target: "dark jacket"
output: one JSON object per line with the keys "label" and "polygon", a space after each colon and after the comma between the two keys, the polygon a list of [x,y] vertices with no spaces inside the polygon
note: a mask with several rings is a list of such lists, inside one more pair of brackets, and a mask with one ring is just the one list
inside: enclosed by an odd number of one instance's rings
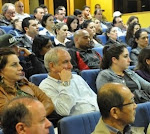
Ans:
{"label": "dark jacket", "polygon": [[135,72],[144,79],[148,81],[149,83],[150,81],[150,73],[148,72],[143,71],[145,70],[136,70]]}
{"label": "dark jacket", "polygon": [[122,44],[126,45],[126,46],[128,45],[122,42],[123,41],[117,40],[115,41],[109,38],[105,45],[110,45],[114,44],[114,43],[119,45]]}
{"label": "dark jacket", "polygon": [[80,71],[90,69],[96,69],[100,68],[100,62],[101,58],[99,54],[93,50],[92,49],[82,50],[77,48],[73,48],[68,50],[71,56],[71,62],[73,66],[73,70],[71,71],[74,71],[78,73],[80,73]]}

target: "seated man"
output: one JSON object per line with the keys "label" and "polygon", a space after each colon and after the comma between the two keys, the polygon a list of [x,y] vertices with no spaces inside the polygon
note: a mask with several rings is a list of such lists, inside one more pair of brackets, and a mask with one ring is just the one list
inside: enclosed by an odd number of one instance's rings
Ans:
{"label": "seated man", "polygon": [[1,121],[1,123],[4,134],[48,134],[49,132],[49,128],[50,128],[52,124],[51,123],[46,117],[46,112],[44,107],[42,103],[39,101],[33,98],[25,97],[19,97],[21,98],[16,98],[10,101],[6,107],[3,114]]}
{"label": "seated man", "polygon": [[98,108],[96,100],[97,96],[88,85],[79,75],[73,74],[71,72],[72,66],[71,61],[70,63],[71,58],[68,52],[64,48],[58,47],[54,47],[56,48],[53,48],[45,54],[44,60],[45,66],[49,73],[48,77],[41,82],[39,86],[41,90],[46,93],[46,95],[50,97],[52,99],[55,109],[57,113],[58,114],[62,116],[75,115],[92,112],[94,111],[98,111]]}
{"label": "seated man", "polygon": [[90,69],[98,69],[100,66],[100,62],[101,58],[99,54],[93,50],[92,51],[92,46],[90,44],[90,37],[89,33],[85,30],[79,30],[75,32],[74,37],[75,48],[73,48],[69,50],[68,50],[70,54],[72,59],[71,58],[71,62],[73,66],[73,71],[77,72],[78,73],[83,70]]}
{"label": "seated man", "polygon": [[[131,92],[129,88],[122,84],[118,83],[108,83],[104,85],[103,85],[99,91],[97,99],[100,112],[102,116],[95,129],[93,133],[91,134],[129,134],[134,133],[139,134],[143,134],[143,133],[138,131],[141,131],[142,130],[143,132],[143,128],[140,129],[133,129],[129,124],[133,123],[135,119],[135,115],[136,111],[135,111],[137,106],[134,100],[134,96]],[[136,133],[135,130],[137,131],[138,130]]]}

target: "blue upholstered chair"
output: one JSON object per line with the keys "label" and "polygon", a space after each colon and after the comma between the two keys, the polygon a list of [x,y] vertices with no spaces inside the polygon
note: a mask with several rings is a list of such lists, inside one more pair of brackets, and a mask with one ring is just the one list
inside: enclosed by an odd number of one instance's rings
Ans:
{"label": "blue upholstered chair", "polygon": [[99,54],[100,54],[101,57],[103,57],[103,48],[97,47],[92,49],[97,52]]}
{"label": "blue upholstered chair", "polygon": [[98,35],[97,38],[101,40],[103,45],[105,45],[107,41],[106,36],[107,35]]}
{"label": "blue upholstered chair", "polygon": [[44,74],[35,74],[31,76],[30,75],[29,81],[33,83],[38,86],[39,86],[39,85],[43,79],[47,78],[48,73],[47,75],[47,73],[42,73]]}
{"label": "blue upholstered chair", "polygon": [[13,27],[11,26],[0,26],[1,30],[2,29],[7,33],[11,30],[13,30]]}
{"label": "blue upholstered chair", "polygon": [[91,134],[91,132],[93,132],[97,123],[98,123],[100,117],[100,113],[98,112],[93,112],[91,113],[84,114],[73,116],[65,117],[61,119],[58,123],[58,134]]}
{"label": "blue upholstered chair", "polygon": [[[65,117],[60,120],[58,124],[58,134],[91,134],[95,128],[95,127],[98,122],[100,117],[100,113],[98,112],[91,112],[93,113],[84,114],[73,116]],[[134,121],[133,126],[138,127],[145,127],[145,131],[146,130],[150,122],[150,102],[146,102],[148,103],[144,103],[138,104],[136,111],[135,122]]]}
{"label": "blue upholstered chair", "polygon": [[85,70],[81,71],[81,76],[88,84],[95,93],[97,93],[96,83],[96,79],[98,74],[100,70],[101,69],[91,69],[89,70]]}
{"label": "blue upholstered chair", "polygon": [[119,36],[119,40],[120,40],[124,43],[126,43],[125,36]]}

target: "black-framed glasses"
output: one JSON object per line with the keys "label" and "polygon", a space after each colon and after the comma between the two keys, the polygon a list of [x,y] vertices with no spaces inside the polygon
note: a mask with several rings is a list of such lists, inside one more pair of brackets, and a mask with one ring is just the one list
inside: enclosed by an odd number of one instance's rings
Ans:
{"label": "black-framed glasses", "polygon": [[135,103],[134,97],[132,101],[133,102],[131,102],[124,104],[120,104],[113,107],[122,107],[130,105]]}

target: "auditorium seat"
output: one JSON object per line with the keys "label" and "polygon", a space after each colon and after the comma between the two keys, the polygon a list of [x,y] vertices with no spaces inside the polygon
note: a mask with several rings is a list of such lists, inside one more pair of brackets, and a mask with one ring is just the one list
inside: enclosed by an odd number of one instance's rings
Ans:
{"label": "auditorium seat", "polygon": [[101,40],[103,45],[105,45],[107,41],[106,36],[107,35],[97,35],[97,38]]}
{"label": "auditorium seat", "polygon": [[11,30],[13,30],[13,27],[11,26],[0,26],[1,30],[2,29],[7,33]]}
{"label": "auditorium seat", "polygon": [[96,79],[98,74],[100,71],[100,69],[92,69],[88,70],[85,70],[81,71],[81,76],[88,84],[95,93],[97,93],[96,83]]}
{"label": "auditorium seat", "polygon": [[103,56],[103,48],[98,47],[94,48],[91,48],[98,53],[98,55],[99,53],[102,58]]}

